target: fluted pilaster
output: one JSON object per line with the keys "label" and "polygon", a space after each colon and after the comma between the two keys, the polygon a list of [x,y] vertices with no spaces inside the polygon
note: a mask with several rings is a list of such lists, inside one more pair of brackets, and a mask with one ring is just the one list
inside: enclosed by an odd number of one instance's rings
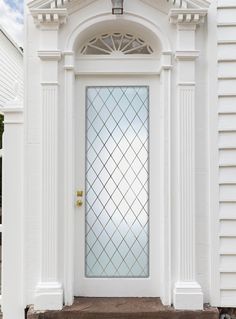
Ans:
{"label": "fluted pilaster", "polygon": [[184,11],[172,10],[170,14],[170,21],[177,25],[177,42],[176,46],[178,51],[176,51],[177,69],[177,95],[178,117],[178,127],[177,140],[178,144],[177,159],[178,200],[177,205],[177,216],[178,220],[177,241],[176,240],[178,256],[177,257],[178,277],[174,287],[173,297],[174,301],[174,305],[176,309],[188,309],[195,310],[203,308],[203,294],[200,285],[196,282],[195,257],[196,252],[195,235],[195,110],[196,106],[195,93],[195,84],[196,79],[195,72],[195,61],[200,53],[195,49],[196,35],[196,29],[199,24],[203,23],[207,12],[204,10],[200,10],[192,12],[190,8]]}
{"label": "fluted pilaster", "polygon": [[180,198],[180,254],[179,277],[180,281],[195,281],[195,228],[194,230],[195,222],[195,136],[195,123],[194,125],[195,117],[195,85],[179,85],[178,89],[179,101],[179,106],[178,110],[179,114],[179,153],[180,157],[179,162],[179,168],[180,172],[179,176]]}
{"label": "fluted pilaster", "polygon": [[62,285],[59,281],[58,271],[59,253],[58,241],[59,237],[58,230],[58,142],[58,81],[58,61],[60,58],[60,52],[56,50],[50,51],[40,50],[38,53],[41,60],[41,128],[42,135],[41,138],[41,167],[42,171],[41,192],[41,263],[40,280],[36,288],[35,305],[35,310],[46,310],[44,309],[57,310],[62,309],[63,303],[63,294]]}
{"label": "fluted pilaster", "polygon": [[58,194],[57,196],[58,180],[57,171],[58,169],[57,164],[58,136],[57,138],[58,122],[57,124],[58,110],[58,89],[57,85],[47,84],[42,84],[42,218],[43,222],[42,233],[42,276],[41,278],[42,282],[49,282],[57,281],[58,268],[57,261],[58,248],[57,245],[57,226],[58,222],[57,218],[58,210]]}

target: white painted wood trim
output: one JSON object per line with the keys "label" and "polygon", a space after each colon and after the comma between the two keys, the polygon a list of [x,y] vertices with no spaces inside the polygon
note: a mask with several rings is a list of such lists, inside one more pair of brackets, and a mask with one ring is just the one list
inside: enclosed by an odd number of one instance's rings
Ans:
{"label": "white painted wood trim", "polygon": [[57,84],[41,83],[42,123],[42,159],[41,211],[41,268],[40,281],[36,287],[35,306],[35,310],[44,310],[48,309],[57,310],[61,309],[63,304],[62,300],[63,298],[62,287],[58,280],[58,223],[58,88]]}
{"label": "white painted wood trim", "polygon": [[74,63],[74,56],[73,52],[67,52],[64,57],[65,91],[64,117],[65,123],[65,144],[64,179],[65,190],[64,191],[64,241],[64,255],[65,253],[64,262],[64,301],[65,305],[69,305],[73,304],[74,296],[74,224],[75,204],[74,206],[75,198],[75,183],[74,179],[75,165],[74,161],[75,159],[74,151],[75,145],[74,138],[75,140],[74,127],[74,88],[75,84]]}
{"label": "white painted wood trim", "polygon": [[42,256],[41,254],[42,262],[42,266],[41,281],[44,282],[56,281],[58,269],[57,268],[57,213],[58,208],[57,183],[57,169],[58,171],[57,162],[58,143],[57,138],[58,133],[57,120],[58,115],[57,112],[58,95],[57,86],[51,85],[43,85],[42,86],[42,215]]}
{"label": "white painted wood trim", "polygon": [[[126,75],[136,74],[153,75],[160,74],[161,70],[161,63],[159,58],[153,59],[155,58],[145,58],[147,59],[142,58],[138,59],[137,57],[113,58],[108,57],[107,59],[101,58],[92,58],[88,56],[87,60],[85,57],[76,60],[76,64],[75,73],[78,75],[93,75],[97,74],[100,75],[105,74],[112,75],[119,74]],[[122,66],[120,63],[122,60]]]}
{"label": "white painted wood trim", "polygon": [[[161,33],[158,27],[154,24],[141,16],[135,15],[131,13],[126,13],[124,19],[144,26],[152,32],[156,33],[163,46],[163,54],[161,62],[156,70],[149,72],[149,74],[154,74],[165,73],[165,87],[168,92],[169,98],[165,107],[167,107],[167,112],[165,115],[168,117],[168,114],[172,99],[170,85],[171,87],[172,78],[170,68],[170,61],[172,54],[169,41],[165,35]],[[165,249],[163,249],[163,263],[162,267],[166,271],[163,280],[163,285],[167,285],[161,297],[164,303],[170,305],[172,301],[171,283],[171,228],[170,211],[171,209],[169,201],[171,197],[170,195],[166,194],[166,198],[163,198],[163,207],[168,208],[168,213],[163,215],[165,231],[163,231],[163,236],[167,236],[161,241],[165,242]],[[93,25],[109,20],[110,20],[109,14],[105,14],[101,15],[95,15],[93,19],[82,21],[73,32],[69,35],[64,53],[65,55],[70,54],[73,52],[74,45],[82,32]],[[83,74],[83,75],[87,74],[91,75],[97,72],[97,74],[102,74],[102,70],[95,69],[95,70],[88,69],[83,73],[76,65],[74,66],[70,63],[65,63],[65,67],[67,70],[75,68],[75,72],[79,75]],[[70,282],[71,278],[67,277],[65,284],[68,288],[65,297],[65,301],[68,305],[72,303],[72,294]],[[165,160],[167,160],[165,170],[166,168],[165,174],[170,179],[170,155],[168,152],[170,145],[166,145],[166,156]],[[136,68],[136,70],[129,70],[124,74],[129,75],[147,74],[148,73]],[[68,86],[66,90],[69,92],[73,92],[73,82],[68,80]],[[167,118],[165,120],[165,132],[170,130],[169,118]],[[70,242],[73,246],[73,240],[70,236],[65,243],[66,247]],[[73,255],[67,257],[71,260],[64,261],[69,264],[66,267],[70,267],[69,265],[73,259]],[[70,233],[71,231],[69,224],[72,220],[64,226],[69,228],[64,233]],[[170,189],[169,180],[166,185],[162,186]],[[136,62],[138,66],[138,58],[135,58]],[[142,63],[146,59],[141,59]],[[163,70],[169,70],[166,72]]]}
{"label": "white painted wood trim", "polygon": [[[160,256],[165,255],[165,250],[162,255],[159,253],[160,247],[160,242],[165,242],[161,236],[166,235],[165,231],[159,232],[162,225],[158,211],[160,207],[164,207],[164,205],[159,205],[162,199],[160,194],[164,191],[163,181],[154,177],[161,175],[162,168],[160,165],[161,150],[160,139],[165,138],[160,135],[161,130],[160,97],[159,77],[139,76],[107,77],[103,76],[101,77],[78,77],[76,89],[77,95],[77,99],[76,107],[80,108],[80,112],[76,116],[78,128],[76,135],[77,137],[77,168],[81,168],[76,172],[78,176],[77,181],[79,189],[84,189],[84,175],[85,159],[84,148],[85,140],[84,135],[85,129],[84,124],[85,111],[84,102],[86,99],[86,87],[100,85],[110,86],[111,84],[116,86],[123,85],[127,86],[132,85],[149,86],[149,92],[150,106],[149,104],[150,120],[149,142],[150,144],[150,174],[149,178],[150,188],[149,214],[150,222],[150,253],[150,275],[146,278],[107,278],[86,278],[84,275],[85,271],[84,267],[85,245],[85,206],[76,209],[77,231],[76,241],[77,241],[75,274],[76,290],[76,295],[104,297],[155,297],[160,296],[163,298],[161,291],[163,282],[161,284],[162,275],[159,264],[163,263],[162,270],[165,266],[169,270],[168,266]],[[79,102],[79,96],[81,101]]]}
{"label": "white painted wood trim", "polygon": [[[3,225],[1,226],[4,239],[2,245],[2,311],[5,319],[17,318],[24,319],[24,302],[23,279],[23,238],[24,234],[23,211],[23,149],[24,151],[23,109],[22,104],[14,103],[8,104],[6,109],[2,109],[4,116],[4,125],[3,146],[4,150],[3,167],[3,178],[2,209],[4,213]],[[14,307],[11,301],[14,300]]]}
{"label": "white painted wood trim", "polygon": [[162,261],[161,270],[163,275],[161,279],[162,293],[162,301],[164,305],[171,305],[172,301],[172,296],[171,292],[172,286],[171,257],[171,212],[172,208],[171,201],[171,187],[172,183],[171,168],[171,114],[172,98],[171,93],[172,65],[172,56],[171,53],[162,55],[162,64],[166,66],[161,70],[161,103],[163,120],[161,144],[162,142],[162,155],[161,164],[164,169],[161,171],[163,172],[162,179],[163,194],[161,206],[162,208],[161,215],[162,213],[161,219],[163,222],[161,232],[161,245]]}
{"label": "white painted wood trim", "polygon": [[195,47],[196,35],[195,37],[196,26],[204,21],[205,12],[202,19],[191,19],[191,10],[189,10],[190,18],[187,13],[183,21],[182,16],[170,21],[177,24],[177,48],[176,55],[178,72],[177,77],[177,99],[178,117],[177,121],[178,131],[178,153],[177,157],[178,177],[178,196],[176,213],[178,214],[177,236],[178,256],[177,264],[178,272],[173,292],[174,306],[176,309],[203,310],[203,295],[201,287],[196,280],[196,255],[195,224],[196,207],[195,202],[195,140],[195,110],[196,106],[195,87],[195,61],[199,54]]}
{"label": "white painted wood trim", "polygon": [[[41,59],[40,63],[41,73],[41,108],[42,110],[41,121],[41,192],[40,196],[41,222],[40,228],[41,232],[40,241],[40,259],[41,263],[39,280],[35,289],[35,299],[34,306],[35,310],[61,310],[63,306],[63,291],[62,284],[59,280],[59,243],[58,196],[58,142],[58,131],[59,127],[58,118],[58,62],[61,56],[61,52],[57,49],[58,31],[58,26],[51,19],[44,30],[43,23],[41,23],[40,51],[38,51],[38,55]],[[51,49],[48,51],[47,44],[52,43]],[[57,24],[61,23],[58,19]]]}

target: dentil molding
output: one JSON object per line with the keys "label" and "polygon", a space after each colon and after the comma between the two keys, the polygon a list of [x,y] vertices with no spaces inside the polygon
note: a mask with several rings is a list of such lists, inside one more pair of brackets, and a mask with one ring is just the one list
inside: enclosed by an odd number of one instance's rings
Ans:
{"label": "dentil molding", "polygon": [[194,25],[203,24],[207,15],[207,9],[172,9],[169,15],[170,23],[177,24]]}
{"label": "dentil molding", "polygon": [[67,15],[68,17],[67,9],[61,8],[63,9],[57,9],[31,9],[31,13],[34,19],[36,26],[43,27],[54,27],[59,28],[60,26],[61,25],[66,23],[67,21]]}

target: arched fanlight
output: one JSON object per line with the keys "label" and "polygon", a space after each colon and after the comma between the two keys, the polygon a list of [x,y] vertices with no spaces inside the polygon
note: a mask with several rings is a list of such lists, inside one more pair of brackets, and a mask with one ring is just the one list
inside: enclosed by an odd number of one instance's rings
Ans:
{"label": "arched fanlight", "polygon": [[112,14],[117,15],[122,15],[123,13],[123,6],[124,0],[111,0],[112,2]]}

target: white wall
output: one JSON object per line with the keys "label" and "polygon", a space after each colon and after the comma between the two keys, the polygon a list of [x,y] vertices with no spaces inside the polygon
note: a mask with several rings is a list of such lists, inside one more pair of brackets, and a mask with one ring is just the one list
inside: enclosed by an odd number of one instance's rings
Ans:
{"label": "white wall", "polygon": [[218,42],[218,103],[217,107],[218,117],[218,136],[219,156],[218,160],[219,166],[218,176],[219,190],[219,260],[220,282],[220,302],[221,306],[236,307],[236,0],[218,0],[217,20],[218,24],[217,36]]}
{"label": "white wall", "polygon": [[19,93],[19,97],[23,98],[23,54],[11,41],[0,28],[0,107],[3,107],[7,101],[14,99],[15,95],[16,95],[15,90],[15,83],[17,80],[20,84]]}

